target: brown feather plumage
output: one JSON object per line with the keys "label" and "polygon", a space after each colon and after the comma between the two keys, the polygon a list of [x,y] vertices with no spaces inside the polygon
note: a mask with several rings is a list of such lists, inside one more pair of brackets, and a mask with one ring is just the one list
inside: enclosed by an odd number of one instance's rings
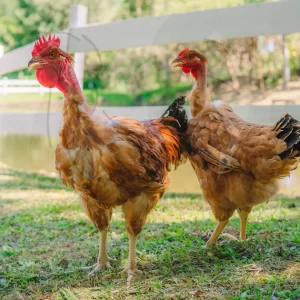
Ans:
{"label": "brown feather plumage", "polygon": [[[186,63],[197,81],[190,95],[191,112],[193,117],[188,123],[188,128],[186,138],[193,150],[189,153],[189,158],[201,184],[204,196],[210,205],[219,224],[209,241],[208,245],[214,244],[222,230],[236,209],[240,213],[242,226],[240,238],[244,240],[246,219],[253,206],[268,201],[277,191],[278,179],[288,176],[298,163],[297,158],[300,154],[300,123],[287,114],[282,117],[274,126],[267,126],[249,123],[243,120],[235,114],[230,106],[224,103],[215,103],[211,102],[206,86],[206,64],[195,60],[195,68],[193,62],[179,56],[174,62],[182,62],[181,67]],[[186,51],[185,55],[189,57],[190,53]]]}
{"label": "brown feather plumage", "polygon": [[92,195],[103,204],[109,206],[119,205],[143,193],[163,193],[166,187],[165,181],[172,164],[176,167],[180,164],[182,158],[181,135],[174,126],[162,124],[166,120],[153,120],[142,122],[124,117],[118,117],[104,118],[98,123],[93,120],[85,113],[78,111],[71,101],[66,101],[64,109],[64,123],[61,133],[62,142],[56,149],[56,168],[60,173],[64,183],[82,192]]}
{"label": "brown feather plumage", "polygon": [[[106,234],[110,223],[112,209],[118,205],[122,205],[126,227],[131,239],[140,233],[146,221],[147,215],[155,206],[164,193],[169,183],[168,174],[173,164],[176,168],[183,160],[182,138],[183,134],[181,127],[187,128],[187,118],[181,104],[179,109],[181,110],[180,117],[176,116],[173,112],[168,116],[155,120],[141,122],[136,120],[124,117],[90,117],[88,107],[80,108],[80,104],[67,98],[64,105],[64,124],[60,134],[61,141],[56,150],[56,168],[59,172],[63,183],[80,192],[82,203],[88,215],[100,232]],[[128,274],[137,272],[133,251],[129,251]],[[108,263],[100,249],[98,264],[95,270],[99,269],[102,265]]]}
{"label": "brown feather plumage", "polygon": [[124,117],[108,117],[104,114],[94,112],[86,102],[72,66],[73,61],[71,56],[59,48],[60,40],[52,35],[47,40],[44,36],[35,44],[33,52],[35,56],[29,63],[37,70],[37,78],[42,85],[49,87],[56,87],[65,94],[65,98],[63,113],[63,125],[60,133],[61,141],[56,150],[56,168],[64,184],[79,192],[83,206],[91,220],[100,232],[100,251],[96,267],[92,273],[97,271],[101,268],[110,266],[106,248],[106,239],[113,208],[117,205],[122,205],[126,228],[129,234],[129,253],[128,262],[125,268],[128,274],[138,273],[135,260],[136,237],[143,228],[148,214],[155,206],[164,193],[169,183],[167,176],[172,164],[177,167],[183,159],[182,137],[187,127],[187,117],[183,106],[185,97],[180,97],[173,102],[161,118],[142,122]]}

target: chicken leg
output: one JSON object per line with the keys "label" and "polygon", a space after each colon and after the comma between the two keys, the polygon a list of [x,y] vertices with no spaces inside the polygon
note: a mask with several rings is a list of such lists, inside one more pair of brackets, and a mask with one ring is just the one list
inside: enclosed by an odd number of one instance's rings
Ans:
{"label": "chicken leg", "polygon": [[139,274],[143,273],[141,271],[137,269],[136,264],[136,236],[129,233],[129,247],[128,260],[125,266],[124,267],[123,272],[128,274],[129,275]]}
{"label": "chicken leg", "polygon": [[89,276],[93,276],[95,273],[104,268],[111,268],[110,261],[111,259],[108,257],[107,252],[107,234],[108,230],[104,230],[100,232],[100,238],[99,253],[97,262],[94,266],[96,267],[87,275]]}
{"label": "chicken leg", "polygon": [[214,231],[210,237],[206,244],[206,247],[208,247],[216,244],[217,240],[219,237],[224,228],[227,224],[229,221],[230,220],[226,220],[222,221],[219,221]]}
{"label": "chicken leg", "polygon": [[240,209],[238,209],[238,211],[240,218],[240,241],[242,241],[246,240],[246,226],[249,213],[248,211]]}
{"label": "chicken leg", "polygon": [[213,245],[215,245],[218,239],[224,228],[227,224],[229,221],[235,210],[236,209],[225,209],[227,210],[220,208],[221,207],[211,205],[212,210],[214,215],[218,222],[218,223],[214,231],[209,239],[206,244],[206,247]]}
{"label": "chicken leg", "polygon": [[126,228],[129,236],[129,249],[128,260],[123,271],[132,277],[132,275],[141,273],[136,266],[136,239],[138,235],[142,230],[145,224],[147,217],[149,213],[155,206],[159,199],[161,195],[157,193],[158,194],[142,194],[135,198],[124,203],[122,207],[124,215]]}
{"label": "chicken leg", "polygon": [[87,276],[93,276],[96,272],[105,267],[109,268],[111,267],[109,262],[110,258],[107,255],[107,234],[109,227],[110,222],[112,215],[112,209],[105,209],[99,202],[92,198],[87,195],[82,194],[80,198],[83,206],[88,216],[97,228],[100,233],[100,239],[99,252],[98,259],[96,264],[92,266],[93,270]]}

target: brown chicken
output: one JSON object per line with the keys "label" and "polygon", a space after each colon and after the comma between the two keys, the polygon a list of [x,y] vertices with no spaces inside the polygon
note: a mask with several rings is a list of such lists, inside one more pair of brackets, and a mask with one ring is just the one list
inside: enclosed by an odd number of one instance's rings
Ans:
{"label": "brown chicken", "polygon": [[300,145],[300,123],[289,115],[285,115],[273,126],[267,126],[248,123],[236,115],[230,106],[224,103],[211,103],[207,88],[207,67],[208,61],[206,57],[194,50],[184,49],[172,63],[176,67],[181,67],[184,73],[191,73],[196,81],[190,96],[190,106],[193,119],[188,122],[187,139],[193,149],[188,156],[196,173],[203,191],[203,195],[211,207],[218,222],[217,226],[207,243],[207,246],[215,244],[219,236],[236,209],[240,217],[240,240],[246,240],[246,226],[247,218],[253,206],[268,201],[276,192],[278,179],[289,175],[291,170],[297,167]]}
{"label": "brown chicken", "polygon": [[32,58],[28,64],[29,70],[36,70],[36,77],[43,86],[51,88],[56,87],[64,94],[65,98],[63,113],[63,125],[60,133],[61,141],[56,150],[56,167],[64,184],[78,191],[87,214],[100,233],[100,248],[98,260],[94,270],[89,274],[91,275],[103,267],[110,267],[109,258],[107,254],[106,241],[113,208],[118,205],[122,206],[126,226],[129,236],[129,252],[128,261],[125,269],[129,276],[138,272],[135,259],[136,251],[136,238],[143,228],[148,214],[154,207],[163,194],[168,185],[167,175],[172,165],[177,166],[181,161],[182,155],[181,142],[182,134],[187,127],[187,116],[183,107],[184,97],[177,98],[160,119],[142,122],[124,117],[108,117],[103,114],[96,114],[86,102],[72,66],[72,57],[59,48],[60,42],[59,38],[50,35],[47,40],[43,35],[35,44],[32,53]]}

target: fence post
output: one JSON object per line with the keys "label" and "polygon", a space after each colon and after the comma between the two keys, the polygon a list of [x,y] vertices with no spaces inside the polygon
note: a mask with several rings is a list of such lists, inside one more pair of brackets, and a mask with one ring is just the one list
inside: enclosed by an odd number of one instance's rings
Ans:
{"label": "fence post", "polygon": [[[77,5],[71,5],[70,9],[69,26],[67,27],[71,28],[69,29],[82,26],[86,24],[87,24],[88,10],[89,9],[85,6],[75,4]],[[84,69],[84,62],[85,54],[83,53],[75,53],[74,56],[74,62],[75,60],[74,69],[80,85],[83,89]],[[73,36],[69,36],[69,41],[72,37]],[[78,38],[82,39],[82,36]]]}

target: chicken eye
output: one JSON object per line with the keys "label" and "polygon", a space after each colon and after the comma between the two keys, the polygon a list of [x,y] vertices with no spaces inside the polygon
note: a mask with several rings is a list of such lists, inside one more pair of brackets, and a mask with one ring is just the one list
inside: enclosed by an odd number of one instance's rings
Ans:
{"label": "chicken eye", "polygon": [[56,53],[55,52],[51,52],[49,55],[49,58],[53,59],[54,57],[55,59],[55,55]]}
{"label": "chicken eye", "polygon": [[191,55],[192,54],[188,55],[188,59],[192,59],[194,57]]}

